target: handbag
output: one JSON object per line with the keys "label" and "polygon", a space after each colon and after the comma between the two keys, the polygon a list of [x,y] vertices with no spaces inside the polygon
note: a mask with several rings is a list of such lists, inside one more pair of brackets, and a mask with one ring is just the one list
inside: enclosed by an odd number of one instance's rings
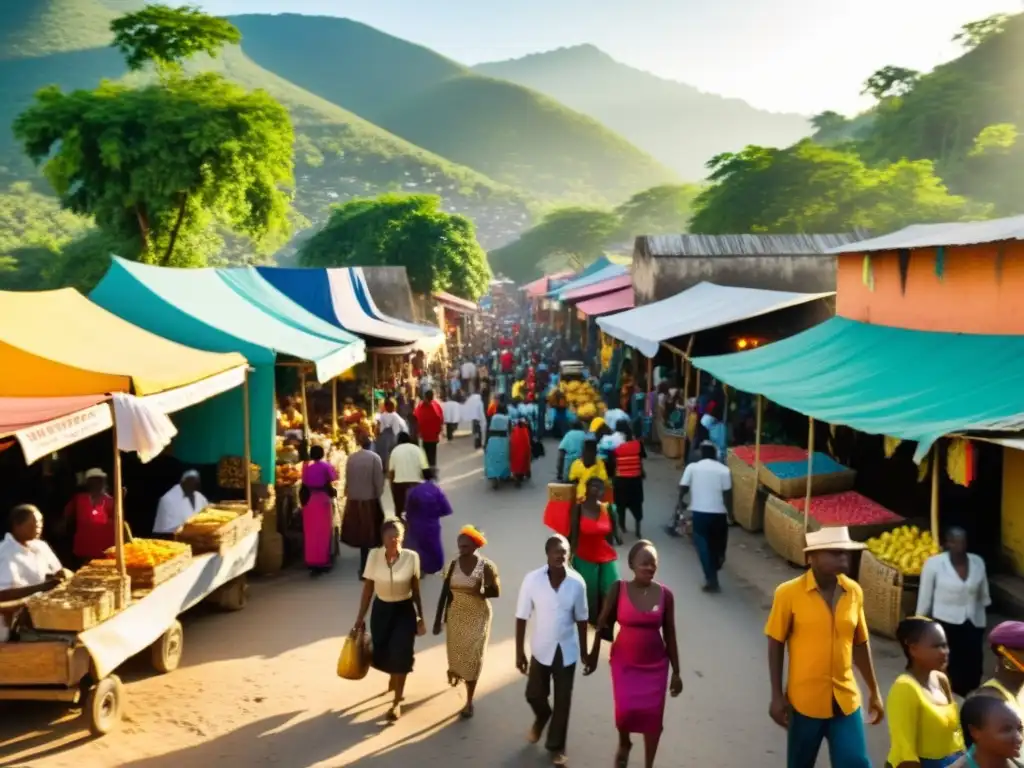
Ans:
{"label": "handbag", "polygon": [[337,664],[337,675],[341,678],[349,680],[361,680],[367,675],[370,665],[372,651],[368,634],[361,630],[349,634],[345,639]]}

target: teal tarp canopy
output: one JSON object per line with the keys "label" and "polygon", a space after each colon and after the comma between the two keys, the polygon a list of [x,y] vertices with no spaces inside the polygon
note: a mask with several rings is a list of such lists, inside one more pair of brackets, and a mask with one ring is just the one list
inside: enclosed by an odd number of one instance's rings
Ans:
{"label": "teal tarp canopy", "polygon": [[[276,408],[273,367],[280,353],[314,364],[318,380],[327,381],[365,359],[364,341],[319,320],[266,283],[254,270],[178,269],[155,267],[115,258],[110,269],[90,296],[94,302],[132,323],[164,337],[202,350],[242,353],[254,369],[250,376],[250,419],[253,460],[262,466],[264,482],[273,483],[275,460]],[[185,461],[213,464],[225,455],[242,455],[242,392],[236,388],[174,416],[179,432],[174,444],[176,454]],[[324,329],[305,325],[313,320],[330,329],[330,336],[319,332]]]}
{"label": "teal tarp canopy", "polygon": [[781,405],[827,423],[845,425],[866,433],[885,435],[918,442],[915,460],[921,461],[935,441],[945,435],[974,431],[1018,431],[1024,424],[1024,336],[999,336],[928,332],[872,325],[837,317],[790,338],[747,352],[695,358],[693,364],[734,388],[762,395]]}

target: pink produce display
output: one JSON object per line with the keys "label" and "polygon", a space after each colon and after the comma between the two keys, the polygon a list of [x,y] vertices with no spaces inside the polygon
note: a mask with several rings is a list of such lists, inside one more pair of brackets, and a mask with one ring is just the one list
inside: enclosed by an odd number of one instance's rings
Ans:
{"label": "pink produce display", "polygon": [[[794,446],[764,444],[760,445],[760,459],[762,464],[783,461],[806,461],[808,455],[805,449]],[[755,445],[744,445],[732,448],[734,455],[742,461],[751,466],[755,465]]]}
{"label": "pink produce display", "polygon": [[[840,493],[811,497],[810,517],[823,526],[853,526],[900,522],[903,518],[876,502],[853,490]],[[805,505],[805,498],[787,499],[787,503],[802,512]]]}

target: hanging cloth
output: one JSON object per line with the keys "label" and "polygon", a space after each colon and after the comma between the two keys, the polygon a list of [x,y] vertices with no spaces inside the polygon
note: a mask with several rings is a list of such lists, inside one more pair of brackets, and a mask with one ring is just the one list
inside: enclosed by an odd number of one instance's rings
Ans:
{"label": "hanging cloth", "polygon": [[884,438],[883,446],[885,458],[889,459],[893,456],[902,441],[898,438],[886,436]]}
{"label": "hanging cloth", "polygon": [[862,281],[865,286],[867,286],[868,290],[873,292],[875,288],[875,283],[873,267],[870,254],[865,254],[862,265]]}
{"label": "hanging cloth", "polygon": [[963,438],[952,438],[947,451],[946,471],[949,478],[956,484],[965,487],[969,486],[974,480],[974,447],[970,440]]}
{"label": "hanging cloth", "polygon": [[945,246],[939,246],[936,248],[935,269],[935,275],[941,282],[944,276],[945,254]]}
{"label": "hanging cloth", "polygon": [[910,249],[900,249],[898,252],[898,260],[900,284],[901,295],[905,295],[911,257]]}
{"label": "hanging cloth", "polygon": [[924,482],[928,477],[929,473],[930,457],[926,457],[919,463],[918,476],[918,483]]}

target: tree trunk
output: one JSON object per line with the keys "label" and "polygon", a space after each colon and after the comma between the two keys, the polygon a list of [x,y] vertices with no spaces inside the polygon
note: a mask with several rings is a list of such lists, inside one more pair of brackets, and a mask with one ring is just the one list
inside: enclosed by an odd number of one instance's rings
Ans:
{"label": "tree trunk", "polygon": [[168,265],[174,250],[179,233],[185,217],[187,200],[187,196],[182,193],[180,201],[177,218],[171,234],[170,239],[163,261],[164,266]]}
{"label": "tree trunk", "polygon": [[136,203],[135,210],[137,219],[139,226],[142,245],[142,252],[148,255],[150,248],[150,237],[148,217],[143,209]]}

